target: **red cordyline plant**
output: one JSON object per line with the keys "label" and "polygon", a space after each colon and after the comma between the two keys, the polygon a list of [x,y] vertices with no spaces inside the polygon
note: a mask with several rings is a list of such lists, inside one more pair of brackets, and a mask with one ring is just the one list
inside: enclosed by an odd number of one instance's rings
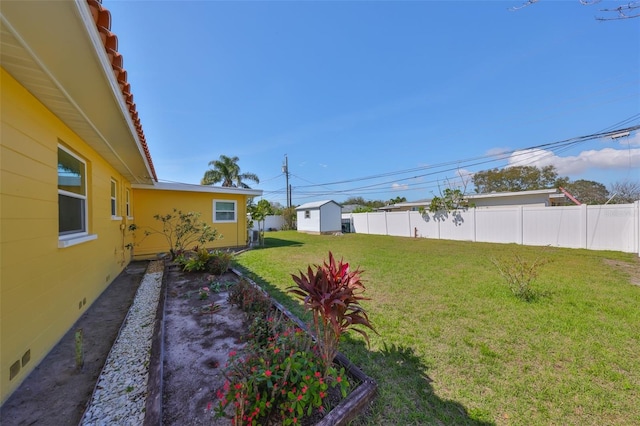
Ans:
{"label": "red cordyline plant", "polygon": [[349,270],[349,264],[342,261],[337,262],[330,251],[329,260],[322,265],[315,265],[315,272],[310,265],[306,274],[301,271],[299,276],[291,275],[296,285],[291,287],[287,290],[303,300],[305,308],[312,311],[314,331],[319,344],[322,358],[326,370],[331,366],[337,352],[340,338],[343,333],[350,330],[360,333],[369,344],[368,334],[363,330],[353,326],[364,326],[375,332],[366,312],[360,305],[361,300],[370,300],[361,295],[365,290],[360,277],[362,270]]}

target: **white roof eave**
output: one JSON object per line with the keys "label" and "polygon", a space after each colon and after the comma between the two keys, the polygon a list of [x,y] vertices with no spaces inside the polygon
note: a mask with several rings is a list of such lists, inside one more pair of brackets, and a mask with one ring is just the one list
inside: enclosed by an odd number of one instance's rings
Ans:
{"label": "white roof eave", "polygon": [[263,194],[263,190],[253,189],[248,189],[233,187],[211,186],[182,183],[168,183],[156,182],[151,185],[147,184],[132,184],[132,188],[136,189],[153,190],[179,191],[186,192],[214,193],[223,194],[244,195],[253,197],[254,196],[260,196]]}

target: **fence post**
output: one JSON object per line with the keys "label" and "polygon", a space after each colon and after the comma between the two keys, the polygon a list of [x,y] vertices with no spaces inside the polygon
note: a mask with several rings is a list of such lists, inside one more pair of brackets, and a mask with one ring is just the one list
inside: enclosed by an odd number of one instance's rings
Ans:
{"label": "fence post", "polygon": [[517,240],[517,244],[522,245],[524,240],[523,236],[524,230],[524,216],[523,212],[524,208],[523,205],[519,205],[518,212],[517,211],[518,217],[518,224],[517,233],[518,231]]}
{"label": "fence post", "polygon": [[589,230],[588,225],[587,204],[582,204],[579,206],[581,210],[581,221],[582,223],[580,239],[581,239],[580,244],[581,248],[588,249],[588,240]]}
{"label": "fence post", "polygon": [[385,228],[385,235],[389,236],[387,219],[387,213],[385,210],[384,214]]}
{"label": "fence post", "polygon": [[473,241],[476,242],[477,242],[477,225],[476,208],[474,207],[472,207],[473,215]]}
{"label": "fence post", "polygon": [[634,242],[635,248],[638,253],[639,258],[640,256],[640,201],[634,201],[634,225],[635,229],[634,238]]}
{"label": "fence post", "polygon": [[366,218],[367,230],[367,234],[370,234],[369,225],[369,214],[368,212],[364,213],[366,214]]}

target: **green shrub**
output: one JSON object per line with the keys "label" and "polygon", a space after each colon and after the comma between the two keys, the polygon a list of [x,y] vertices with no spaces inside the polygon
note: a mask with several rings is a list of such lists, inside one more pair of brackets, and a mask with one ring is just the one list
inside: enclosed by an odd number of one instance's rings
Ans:
{"label": "green shrub", "polygon": [[240,354],[231,351],[229,363],[225,371],[226,380],[223,388],[216,391],[219,402],[215,409],[216,417],[224,417],[231,418],[234,425],[274,424],[278,422],[285,425],[300,423],[302,417],[312,415],[315,409],[322,413],[325,409],[323,403],[327,396],[329,387],[338,387],[343,397],[346,395],[349,384],[343,367],[338,371],[334,366],[324,373],[324,365],[319,354],[312,350],[312,342],[307,333],[289,323],[283,327],[284,323],[271,317],[262,317],[267,322],[260,325],[261,333],[251,335],[246,353]]}
{"label": "green shrub", "polygon": [[225,273],[229,268],[232,262],[233,257],[233,253],[227,251],[219,250],[214,250],[209,253],[209,257],[206,263],[206,269],[211,273],[215,275],[221,275]]}
{"label": "green shrub", "polygon": [[144,230],[145,237],[155,234],[163,235],[169,247],[172,259],[195,244],[204,244],[215,240],[221,237],[217,230],[206,223],[200,220],[200,212],[183,212],[175,208],[172,212],[164,215],[157,214],[153,216],[161,225],[160,229],[149,227]]}
{"label": "green shrub", "polygon": [[270,298],[261,291],[246,280],[242,280],[230,288],[228,297],[228,301],[239,308],[244,311],[248,318],[252,319],[258,316],[266,316],[271,309],[272,305]]}
{"label": "green shrub", "polygon": [[508,285],[513,295],[522,300],[530,302],[541,296],[541,292],[534,287],[533,283],[538,276],[541,268],[550,261],[543,257],[538,257],[532,261],[526,259],[515,253],[511,258],[492,258],[491,261]]}
{"label": "green shrub", "polygon": [[195,251],[189,252],[178,258],[183,265],[183,270],[190,272],[202,271],[205,270],[207,263],[210,259],[210,255],[207,249],[204,248],[200,249],[196,249]]}

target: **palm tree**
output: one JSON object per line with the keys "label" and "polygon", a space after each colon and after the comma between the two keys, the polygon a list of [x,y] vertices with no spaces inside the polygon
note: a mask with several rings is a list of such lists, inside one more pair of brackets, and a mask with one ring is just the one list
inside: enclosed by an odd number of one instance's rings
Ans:
{"label": "palm tree", "polygon": [[218,160],[214,160],[208,163],[209,166],[213,166],[213,168],[206,171],[201,181],[201,185],[212,185],[221,182],[223,187],[235,187],[249,189],[251,188],[243,182],[243,180],[250,180],[259,183],[259,179],[258,176],[252,173],[240,173],[240,168],[237,163],[239,160],[238,156],[230,157],[221,154]]}

